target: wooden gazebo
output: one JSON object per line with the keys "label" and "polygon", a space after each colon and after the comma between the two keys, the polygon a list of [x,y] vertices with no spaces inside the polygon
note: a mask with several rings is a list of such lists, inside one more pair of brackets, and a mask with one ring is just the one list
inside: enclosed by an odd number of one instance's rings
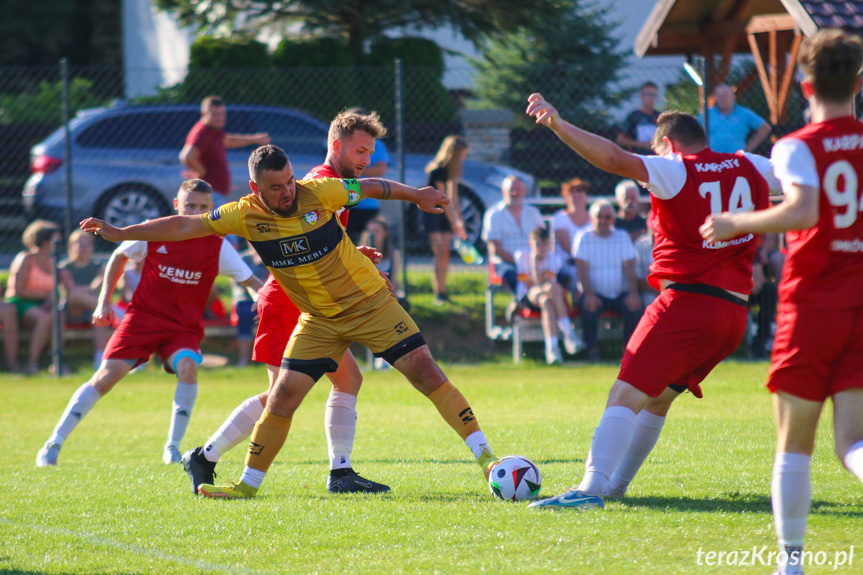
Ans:
{"label": "wooden gazebo", "polygon": [[[796,56],[803,35],[810,36],[820,27],[841,27],[863,32],[863,0],[658,0],[636,39],[634,51],[640,57],[647,55],[700,55],[705,58],[709,85],[723,83],[727,78],[732,55],[742,53],[752,53],[756,66],[752,74],[738,85],[738,91],[744,90],[758,78],[762,85],[770,112],[770,121],[774,124],[787,122],[788,95],[793,81]],[[713,64],[716,55],[721,56],[718,66]]]}

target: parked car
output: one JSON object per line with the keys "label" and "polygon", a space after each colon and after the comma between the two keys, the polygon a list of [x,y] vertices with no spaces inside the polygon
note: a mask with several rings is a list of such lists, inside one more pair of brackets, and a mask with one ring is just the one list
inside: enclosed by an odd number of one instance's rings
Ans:
{"label": "parked car", "polygon": [[[200,116],[198,104],[135,106],[120,103],[106,108],[83,110],[70,122],[72,169],[72,222],[94,215],[115,225],[123,226],[170,214],[184,168],[177,159],[187,133]],[[290,109],[250,105],[230,104],[226,131],[237,133],[268,132],[273,143],[285,149],[291,159],[296,174],[300,177],[313,167],[322,163],[326,155],[328,126],[304,113]],[[61,128],[31,149],[31,175],[23,189],[23,202],[29,215],[62,221],[66,206],[65,175],[65,131]],[[470,241],[479,243],[483,211],[501,199],[500,184],[511,173],[522,177],[533,191],[533,178],[523,172],[501,165],[467,161],[464,168],[460,199]],[[249,193],[247,163],[251,147],[227,150],[232,178],[231,200]],[[423,170],[431,156],[405,154],[405,183],[418,187],[426,184],[427,177]],[[427,245],[416,210],[407,210],[406,226],[409,250],[425,249]],[[387,177],[398,178],[393,164]]]}

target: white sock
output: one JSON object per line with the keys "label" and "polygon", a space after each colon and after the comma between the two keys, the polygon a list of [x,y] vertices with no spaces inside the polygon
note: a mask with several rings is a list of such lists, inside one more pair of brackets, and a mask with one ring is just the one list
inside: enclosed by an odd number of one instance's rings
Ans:
{"label": "white sock", "polygon": [[98,391],[88,383],[85,383],[78,388],[71,398],[66,409],[55,427],[51,436],[48,441],[60,445],[62,445],[65,440],[71,433],[77,425],[89,412],[95,404],[101,397]]}
{"label": "white sock", "polygon": [[562,317],[558,319],[557,323],[561,333],[566,334],[572,329],[571,323],[569,317]]}
{"label": "white sock", "polygon": [[222,455],[250,437],[257,422],[265,410],[257,394],[243,401],[230,415],[218,430],[205,442],[204,455],[206,460],[217,463]]}
{"label": "white sock", "polygon": [[[777,453],[774,462],[772,481],[772,506],[777,537],[779,541],[780,550],[802,549],[805,534],[808,514],[811,502],[810,481],[810,456],[797,453]],[[802,573],[802,566],[787,565],[785,573]]]}
{"label": "white sock", "polygon": [[857,478],[863,481],[863,441],[860,441],[852,445],[843,459],[843,461],[847,469],[851,471]]}
{"label": "white sock", "polygon": [[586,465],[586,472],[577,489],[589,495],[603,495],[607,486],[609,479],[628,449],[633,437],[636,414],[628,408],[621,406],[613,406],[606,409],[599,424],[595,429]]}
{"label": "white sock", "polygon": [[477,460],[486,451],[492,452],[482,430],[471,433],[465,440],[465,443]]}
{"label": "white sock", "polygon": [[266,475],[266,472],[254,469],[246,466],[239,481],[255,488],[259,488],[261,485]]}
{"label": "white sock", "polygon": [[606,489],[606,494],[615,491],[625,491],[656,444],[658,440],[666,418],[651,413],[643,409],[637,416],[632,440],[628,450],[614,472]]}
{"label": "white sock", "polygon": [[351,456],[356,429],[357,414],[356,409],[357,397],[348,393],[332,390],[326,403],[325,420],[325,426],[330,462],[330,469],[351,468]]}
{"label": "white sock", "polygon": [[186,383],[178,381],[175,393],[172,409],[171,423],[169,429],[167,446],[173,446],[179,449],[180,443],[184,436],[189,422],[196,398],[198,386],[197,382],[191,383]]}

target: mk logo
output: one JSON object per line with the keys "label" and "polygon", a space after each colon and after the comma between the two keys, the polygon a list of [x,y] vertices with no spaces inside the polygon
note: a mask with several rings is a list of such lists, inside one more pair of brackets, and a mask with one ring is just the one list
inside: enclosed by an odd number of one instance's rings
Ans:
{"label": "mk logo", "polygon": [[270,232],[270,224],[266,223],[260,223],[256,224],[257,231],[262,234],[264,234]]}
{"label": "mk logo", "polygon": [[249,454],[252,455],[259,456],[261,453],[264,447],[263,445],[254,443],[255,442],[250,442],[249,449]]}
{"label": "mk logo", "polygon": [[303,236],[304,237],[290,238],[280,241],[279,244],[283,256],[290,256],[308,253],[310,250],[307,238]]}
{"label": "mk logo", "polygon": [[475,420],[475,417],[470,407],[467,408],[460,412],[459,416],[465,425],[470,422]]}
{"label": "mk logo", "polygon": [[399,322],[394,328],[397,334],[402,334],[407,332],[409,328],[405,322]]}

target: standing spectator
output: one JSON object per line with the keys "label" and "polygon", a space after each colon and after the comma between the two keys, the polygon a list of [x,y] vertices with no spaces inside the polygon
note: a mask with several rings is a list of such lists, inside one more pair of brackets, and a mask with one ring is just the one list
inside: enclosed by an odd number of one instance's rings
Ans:
{"label": "standing spectator", "polygon": [[214,192],[213,196],[214,206],[218,207],[226,202],[231,192],[231,178],[226,149],[242,147],[249,145],[267,145],[271,140],[267,133],[247,134],[228,134],[224,129],[227,119],[227,108],[221,97],[208,95],[201,103],[201,118],[191,129],[186,138],[185,144],[179,156],[182,164],[195,174],[188,174],[188,179],[196,177],[202,179],[211,185]]}
{"label": "standing spectator", "polygon": [[2,327],[4,345],[4,349],[6,357],[6,370],[12,373],[17,373],[19,369],[17,358],[18,350],[18,323],[16,306],[10,302],[0,301],[0,327]]}
{"label": "standing spectator", "polygon": [[[360,237],[366,228],[366,224],[379,214],[379,201],[374,198],[363,198],[351,211],[351,215],[346,229],[350,239],[357,245],[362,244]],[[361,170],[363,177],[369,177],[382,178],[386,176],[390,162],[388,149],[382,140],[376,139],[374,145],[374,149],[369,160],[369,164]],[[370,113],[365,108],[355,107],[347,110],[346,112],[365,116]]]}
{"label": "standing spectator", "polygon": [[658,87],[654,82],[648,81],[641,86],[639,94],[642,102],[641,108],[635,110],[627,116],[616,139],[618,145],[625,148],[634,153],[643,155],[651,153],[652,140],[656,130],[656,124],[659,113],[655,108],[658,97]]}
{"label": "standing spectator", "polygon": [[381,255],[380,261],[375,264],[378,271],[387,275],[392,286],[392,291],[400,299],[404,296],[398,289],[397,271],[401,269],[401,252],[395,247],[386,218],[378,216],[368,222],[360,240],[360,245],[376,249]]}
{"label": "standing spectator", "polygon": [[863,180],[863,152],[858,145],[863,126],[854,116],[854,101],[861,88],[860,69],[863,62],[863,43],[858,36],[835,29],[822,29],[802,41],[796,61],[803,77],[800,90],[810,104],[813,122],[776,142],[770,157],[784,194],[784,202],[762,212],[713,213],[701,228],[701,236],[708,242],[727,240],[741,233],[768,233],[787,232],[788,256],[780,285],[777,327],[767,385],[773,396],[777,442],[772,474],[771,501],[781,560],[777,575],[803,574],[803,549],[811,500],[811,460],[824,403],[831,398],[836,456],[857,479],[863,482],[863,328],[863,253],[858,249],[863,233],[863,219],[858,209],[859,182]]}
{"label": "standing spectator", "polygon": [[709,127],[709,146],[713,151],[723,153],[734,153],[740,150],[752,152],[768,137],[772,130],[771,125],[750,109],[737,104],[736,96],[731,87],[725,84],[720,84],[714,89],[715,106],[708,109]]}
{"label": "standing spectator", "polygon": [[429,176],[428,185],[434,187],[447,196],[449,203],[444,206],[444,214],[423,213],[424,228],[428,234],[434,258],[434,272],[432,279],[436,305],[441,305],[450,301],[447,292],[447,278],[453,234],[461,240],[467,239],[458,194],[458,187],[463,168],[463,162],[469,151],[467,140],[459,136],[451,135],[445,138],[435,156],[424,169]]}
{"label": "standing spectator", "polygon": [[592,229],[592,225],[588,211],[588,194],[590,190],[590,183],[577,178],[561,184],[561,195],[567,208],[558,211],[553,215],[552,224],[555,241],[555,253],[564,260],[564,264],[560,274],[565,288],[572,292],[576,290],[577,279],[575,273],[575,266],[571,256],[573,244],[582,233]]}
{"label": "standing spectator", "polygon": [[524,182],[515,176],[508,176],[502,183],[503,200],[488,209],[484,215],[482,237],[486,244],[496,275],[500,276],[512,292],[516,294],[517,284],[517,275],[514,256],[515,251],[525,251],[529,249],[529,234],[535,229],[546,224],[537,208],[524,202],[527,191]]}
{"label": "standing spectator", "polygon": [[54,267],[51,255],[51,242],[60,240],[60,228],[54,223],[44,220],[34,220],[23,232],[23,243],[27,249],[17,254],[10,266],[6,300],[16,306],[18,324],[24,328],[32,328],[32,333],[27,366],[24,371],[28,374],[38,373],[38,358],[49,342],[53,320],[51,305],[51,295],[55,285]]}
{"label": "standing spectator", "polygon": [[583,234],[573,248],[580,290],[582,294],[579,304],[580,308],[583,335],[587,346],[589,360],[599,360],[598,337],[599,315],[604,311],[614,311],[623,317],[623,344],[627,343],[641,315],[641,304],[635,272],[635,252],[632,241],[628,234],[612,227],[615,216],[612,204],[605,199],[594,201],[589,210],[594,229]]}
{"label": "standing spectator", "polygon": [[614,224],[615,228],[629,233],[632,240],[634,242],[647,231],[647,222],[645,218],[639,214],[641,204],[640,189],[637,183],[630,179],[624,179],[619,182],[615,188],[615,195],[619,208]]}
{"label": "standing spectator", "polygon": [[547,365],[559,364],[564,361],[559,347],[558,328],[564,339],[564,344],[568,354],[573,355],[585,347],[571,325],[563,287],[557,280],[565,259],[556,253],[550,253],[550,235],[546,226],[535,228],[529,235],[529,251],[518,251],[515,255],[519,280],[523,282],[526,294],[521,298],[522,305],[541,312]]}
{"label": "standing spectator", "polygon": [[653,228],[648,216],[648,224],[646,233],[641,235],[634,243],[635,253],[635,271],[638,284],[639,292],[642,303],[642,308],[646,308],[655,300],[659,293],[654,287],[649,284],[648,279],[650,272],[650,266],[653,262],[654,234]]}
{"label": "standing spectator", "polygon": [[[255,335],[255,329],[258,318],[257,304],[249,290],[236,281],[232,281],[232,297],[237,323],[238,360],[236,366],[243,367],[249,366],[252,355],[252,345]],[[245,254],[241,254],[241,259],[252,271],[253,275],[263,282],[268,278],[269,272],[257,252],[253,249],[249,249]]]}
{"label": "standing spectator", "polygon": [[[94,244],[93,237],[77,228],[69,236],[67,249],[68,257],[59,264],[61,281],[65,299],[65,320],[67,324],[83,324],[90,325],[93,312],[98,304],[98,296],[101,286],[105,263],[99,258],[93,258]],[[91,326],[94,346],[93,367],[98,370],[110,332],[110,326]]]}

